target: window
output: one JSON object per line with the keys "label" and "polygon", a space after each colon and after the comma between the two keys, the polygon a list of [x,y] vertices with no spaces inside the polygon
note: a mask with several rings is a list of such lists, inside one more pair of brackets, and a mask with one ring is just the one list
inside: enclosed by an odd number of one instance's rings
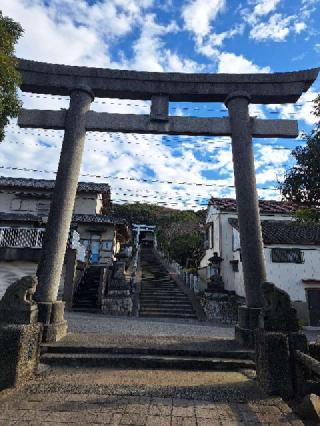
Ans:
{"label": "window", "polygon": [[20,210],[21,208],[21,199],[16,198],[11,201],[11,210],[16,211],[16,210]]}
{"label": "window", "polygon": [[104,240],[102,243],[102,249],[107,251],[111,251],[112,249],[113,241],[111,240]]}
{"label": "window", "polygon": [[233,250],[234,251],[240,250],[240,236],[239,231],[234,228],[232,228],[232,232],[233,232],[232,236]]}
{"label": "window", "polygon": [[235,272],[239,272],[239,261],[237,260],[231,260],[230,263],[232,266],[232,270]]}
{"label": "window", "polygon": [[36,207],[37,213],[42,214],[48,215],[50,207],[50,202],[48,201],[39,201],[41,202],[37,202]]}
{"label": "window", "polygon": [[304,259],[303,252],[299,249],[276,248],[275,248],[274,247],[271,251],[271,258],[273,263],[295,263],[299,264],[304,263]]}
{"label": "window", "polygon": [[212,223],[210,227],[211,233],[211,247],[209,248],[214,248],[214,224]]}

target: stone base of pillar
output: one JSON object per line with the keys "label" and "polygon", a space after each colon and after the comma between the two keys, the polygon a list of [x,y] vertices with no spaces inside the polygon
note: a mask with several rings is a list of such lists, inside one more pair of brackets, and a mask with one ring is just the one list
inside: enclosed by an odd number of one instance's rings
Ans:
{"label": "stone base of pillar", "polygon": [[241,305],[238,310],[238,323],[235,327],[235,337],[238,342],[242,345],[249,348],[254,348],[255,344],[255,331],[259,325],[259,317],[261,308],[250,308],[244,305]]}
{"label": "stone base of pillar", "polygon": [[276,332],[269,332],[259,328],[255,333],[256,339],[256,360],[257,382],[267,394],[280,396],[285,399],[290,399],[300,393],[304,379],[300,377],[301,373],[296,362],[294,362],[294,356],[295,350],[300,350],[307,353],[308,346],[306,337],[303,333],[297,332],[292,333]]}
{"label": "stone base of pillar", "polygon": [[0,328],[0,390],[7,388],[23,385],[27,382],[36,370],[39,362],[42,325],[38,323],[30,324],[7,324],[1,323]]}
{"label": "stone base of pillar", "polygon": [[60,340],[67,335],[67,322],[64,318],[64,313],[65,303],[61,301],[53,302],[38,302],[39,316],[39,320],[43,325],[43,336],[42,341],[48,343],[56,342]]}

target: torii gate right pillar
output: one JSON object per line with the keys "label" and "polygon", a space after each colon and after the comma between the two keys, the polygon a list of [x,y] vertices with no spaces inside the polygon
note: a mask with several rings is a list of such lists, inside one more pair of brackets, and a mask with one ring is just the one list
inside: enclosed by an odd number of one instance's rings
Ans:
{"label": "torii gate right pillar", "polygon": [[228,96],[225,103],[229,111],[230,122],[232,135],[232,148],[238,217],[240,232],[240,239],[244,281],[246,300],[246,306],[241,306],[239,310],[239,322],[235,329],[236,339],[241,343],[248,346],[253,346],[254,342],[254,330],[257,329],[260,310],[262,306],[262,282],[266,280],[266,276],[261,227],[257,192],[252,141],[252,126],[248,108],[250,100],[250,96],[247,92],[237,91]]}

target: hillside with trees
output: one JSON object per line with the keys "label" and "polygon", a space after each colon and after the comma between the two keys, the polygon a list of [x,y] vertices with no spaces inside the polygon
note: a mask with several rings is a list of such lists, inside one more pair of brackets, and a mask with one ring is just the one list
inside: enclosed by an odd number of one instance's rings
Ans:
{"label": "hillside with trees", "polygon": [[197,267],[203,255],[203,233],[206,211],[202,210],[196,212],[191,210],[179,210],[155,205],[139,203],[131,204],[113,204],[113,211],[114,215],[125,218],[129,224],[135,223],[140,224],[155,225],[157,228],[156,234],[159,247],[168,254],[170,258],[176,261],[183,266],[193,267]]}

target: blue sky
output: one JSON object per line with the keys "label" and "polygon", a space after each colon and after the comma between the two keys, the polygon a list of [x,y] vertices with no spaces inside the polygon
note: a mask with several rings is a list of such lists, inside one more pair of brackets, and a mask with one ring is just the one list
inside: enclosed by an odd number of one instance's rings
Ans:
{"label": "blue sky", "polygon": [[[292,71],[320,66],[320,0],[191,0],[187,1],[161,0],[0,0],[0,10],[21,23],[25,32],[16,49],[17,56],[29,59],[74,65],[156,71],[195,72],[218,72],[233,73]],[[234,196],[230,138],[187,138],[146,135],[99,134],[89,132],[87,138],[81,173],[81,180],[107,181],[111,184],[114,200],[143,201],[159,203],[173,207],[187,208],[205,203],[209,196]],[[19,130],[13,120],[8,128],[6,139],[0,147],[0,170],[2,175],[54,178],[54,173],[45,173],[40,170],[56,171],[62,137],[62,132],[52,131]],[[279,191],[274,189],[284,173],[285,168],[292,163],[289,150],[302,142],[298,140],[254,140],[258,190],[260,198],[279,198]],[[251,106],[251,115],[266,118],[298,118],[300,131],[310,131],[314,122],[311,103],[320,87],[319,79],[296,105]],[[91,107],[98,111],[145,114],[149,111],[149,102],[97,99]],[[223,104],[171,104],[171,114],[201,116],[226,116]],[[26,108],[58,109],[67,107],[69,100],[47,96],[39,98],[28,94],[20,94]],[[11,170],[15,167],[31,169],[36,171]]]}

